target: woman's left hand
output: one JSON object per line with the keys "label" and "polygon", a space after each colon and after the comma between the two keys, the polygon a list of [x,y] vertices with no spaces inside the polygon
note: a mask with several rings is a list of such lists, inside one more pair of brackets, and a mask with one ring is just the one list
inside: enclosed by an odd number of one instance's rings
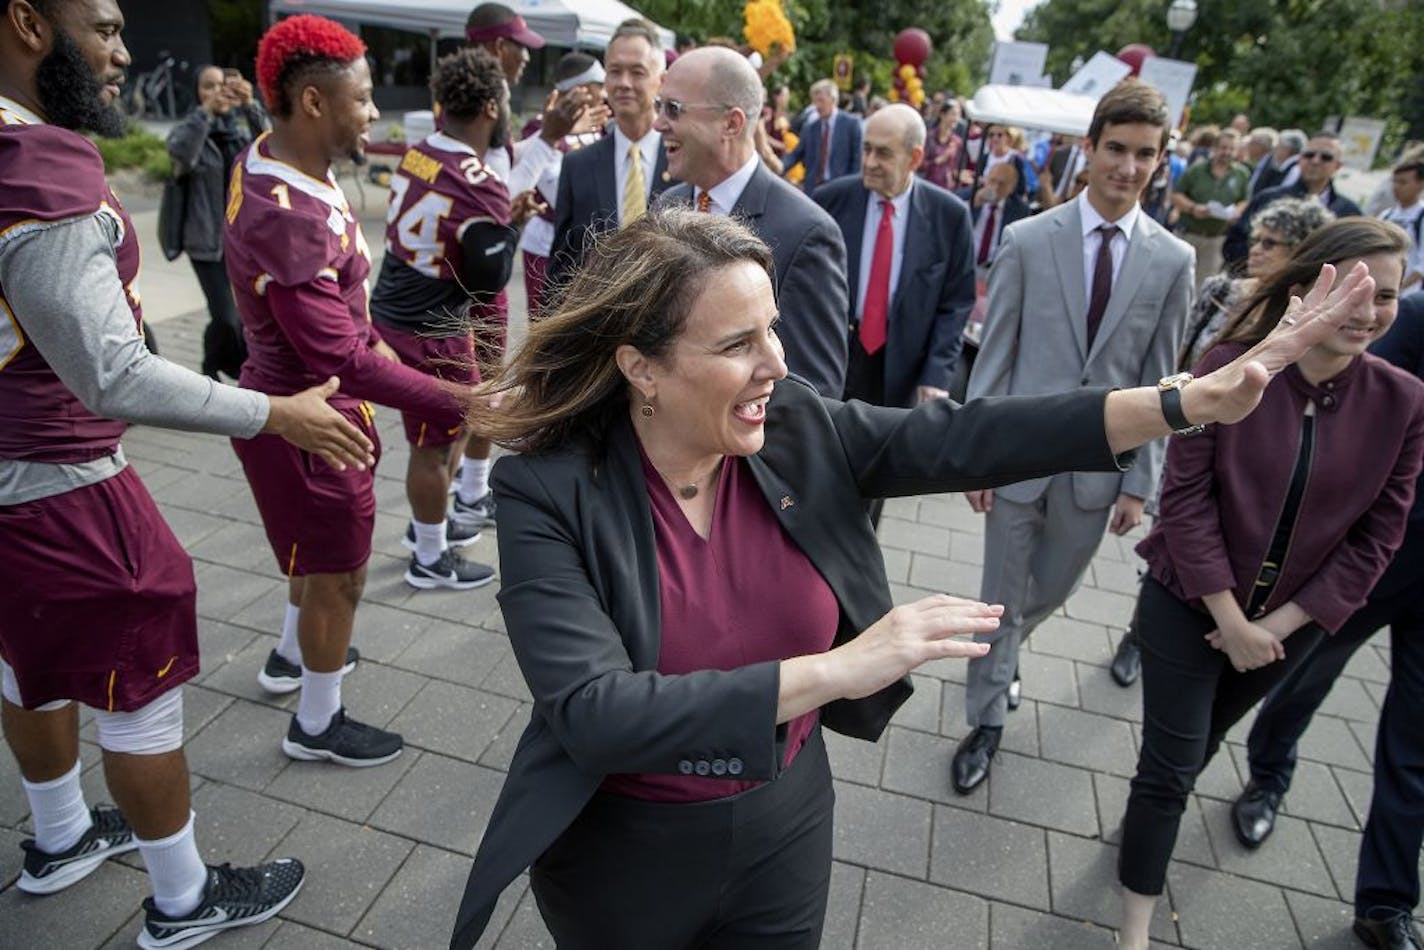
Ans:
{"label": "woman's left hand", "polygon": [[1237,672],[1244,672],[1262,667],[1284,658],[1284,649],[1276,635],[1259,624],[1249,622],[1236,629],[1226,632],[1219,628],[1208,633],[1205,638],[1212,648],[1225,652]]}
{"label": "woman's left hand", "polygon": [[1375,284],[1364,262],[1358,262],[1337,284],[1335,268],[1328,263],[1322,266],[1319,278],[1304,299],[1292,298],[1286,314],[1275,329],[1262,341],[1232,362],[1197,380],[1182,391],[1183,411],[1189,421],[1228,424],[1240,421],[1256,407],[1271,378],[1304,355],[1306,351],[1330,337],[1361,307],[1368,307],[1374,294]]}

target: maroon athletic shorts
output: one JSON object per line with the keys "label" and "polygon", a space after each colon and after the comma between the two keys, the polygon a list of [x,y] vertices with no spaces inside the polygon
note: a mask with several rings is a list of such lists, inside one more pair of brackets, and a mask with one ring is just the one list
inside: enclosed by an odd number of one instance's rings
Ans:
{"label": "maroon athletic shorts", "polygon": [[[403,363],[429,375],[471,386],[478,382],[479,374],[476,368],[473,341],[468,333],[457,336],[438,337],[403,330],[383,322],[379,329],[382,338],[392,347]],[[408,444],[419,447],[438,447],[452,444],[462,431],[458,416],[452,419],[447,415],[437,417],[402,411],[402,418]]]}
{"label": "maroon athletic shorts", "polygon": [[[351,467],[341,472],[326,464],[319,456],[299,449],[275,435],[260,435],[249,440],[233,439],[232,444],[244,470],[280,571],[288,576],[350,572],[361,567],[369,560],[375,516],[374,466],[362,471]],[[380,454],[380,444],[370,403],[360,402],[335,406],[372,441],[377,460]]]}
{"label": "maroon athletic shorts", "polygon": [[23,504],[0,507],[0,652],[14,671],[24,707],[31,708],[68,698],[100,710],[132,712],[196,675],[199,667],[194,578],[191,562],[132,467],[102,482]]}
{"label": "maroon athletic shorts", "polygon": [[469,317],[473,330],[476,360],[482,378],[491,379],[503,362],[506,346],[508,314],[508,299],[506,291],[501,290],[491,303],[472,302],[469,312]]}

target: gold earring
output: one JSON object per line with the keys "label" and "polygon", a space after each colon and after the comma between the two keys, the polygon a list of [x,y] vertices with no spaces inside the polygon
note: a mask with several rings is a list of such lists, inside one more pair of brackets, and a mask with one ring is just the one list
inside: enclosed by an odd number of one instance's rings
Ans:
{"label": "gold earring", "polygon": [[645,418],[652,418],[655,414],[655,408],[650,404],[645,402],[641,407],[640,410],[641,415]]}

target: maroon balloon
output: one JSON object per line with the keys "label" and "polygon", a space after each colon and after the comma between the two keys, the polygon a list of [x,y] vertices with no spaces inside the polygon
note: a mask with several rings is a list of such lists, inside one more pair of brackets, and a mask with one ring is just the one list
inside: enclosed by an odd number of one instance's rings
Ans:
{"label": "maroon balloon", "polygon": [[918,67],[924,64],[932,53],[932,42],[929,34],[922,29],[911,27],[900,31],[896,37],[893,49],[897,62]]}
{"label": "maroon balloon", "polygon": [[897,74],[895,75],[893,80],[894,88],[902,92],[906,89],[906,80]]}
{"label": "maroon balloon", "polygon": [[1131,44],[1124,47],[1116,53],[1117,58],[1131,67],[1131,75],[1135,77],[1139,75],[1144,62],[1147,58],[1157,55],[1151,47],[1144,44]]}

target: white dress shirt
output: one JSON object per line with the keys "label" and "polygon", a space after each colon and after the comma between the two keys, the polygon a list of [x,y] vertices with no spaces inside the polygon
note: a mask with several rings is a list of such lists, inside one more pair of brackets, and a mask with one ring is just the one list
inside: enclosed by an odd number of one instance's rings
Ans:
{"label": "white dress shirt", "polygon": [[1134,201],[1130,210],[1117,220],[1109,221],[1102,217],[1088,200],[1088,194],[1086,190],[1077,197],[1082,224],[1085,303],[1091,304],[1092,287],[1097,255],[1100,247],[1101,236],[1094,233],[1099,226],[1106,224],[1116,225],[1119,229],[1110,246],[1113,283],[1115,287],[1127,252],[1128,243],[1141,213],[1140,205]]}
{"label": "white dress shirt", "polygon": [[[619,223],[622,227],[622,198],[630,170],[630,164],[628,156],[629,148],[634,143],[615,122],[613,126],[615,171],[615,193]],[[651,130],[636,142],[641,155],[647,206],[651,208],[651,195],[661,136],[656,130]]]}
{"label": "white dress shirt", "polygon": [[[877,236],[883,211],[881,206],[882,196],[870,191],[867,201],[867,208],[862,234],[855,313],[858,320],[862,318]],[[914,177],[912,174],[909,186],[899,195],[890,200],[895,212],[892,221],[892,251],[889,293],[892,302],[899,282],[908,223],[907,219],[911,192],[914,186]]]}
{"label": "white dress shirt", "polygon": [[[1402,208],[1397,205],[1381,214],[1381,218],[1394,223],[1404,229],[1410,240],[1411,245],[1406,252],[1405,278],[1414,273],[1424,274],[1424,242],[1415,242],[1419,219],[1424,213],[1424,202],[1417,202],[1406,208]],[[1412,285],[1401,292],[1400,297],[1410,296],[1421,291],[1424,286],[1424,281],[1417,281]]]}
{"label": "white dress shirt", "polygon": [[[753,152],[751,158],[740,168],[730,176],[706,191],[710,198],[709,213],[721,216],[729,216],[761,160],[759,155]],[[702,192],[698,189],[694,189],[694,198]]]}

